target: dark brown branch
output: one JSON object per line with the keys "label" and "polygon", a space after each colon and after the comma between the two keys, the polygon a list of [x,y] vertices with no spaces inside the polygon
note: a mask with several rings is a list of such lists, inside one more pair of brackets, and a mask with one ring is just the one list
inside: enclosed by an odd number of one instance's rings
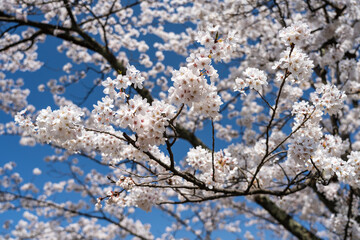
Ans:
{"label": "dark brown branch", "polygon": [[294,235],[300,239],[305,240],[321,240],[316,235],[304,227],[292,217],[283,210],[280,208],[272,201],[268,198],[268,197],[259,195],[254,197],[255,201],[255,202],[261,206],[274,218],[285,228]]}
{"label": "dark brown branch", "polygon": [[286,24],[284,15],[281,8],[277,2],[276,0],[273,1],[275,5],[278,9],[279,14],[280,18],[280,22],[283,27],[285,28],[287,26]]}
{"label": "dark brown branch", "polygon": [[335,210],[336,204],[336,202],[334,201],[329,200],[326,196],[317,189],[316,182],[314,181],[309,185],[313,190],[316,194],[321,202],[326,206],[329,211],[335,214],[337,213],[336,208]]}
{"label": "dark brown branch", "polygon": [[[70,32],[73,32],[73,29],[67,28],[61,26],[57,26],[50,24],[40,22],[36,22],[29,20],[25,21],[20,19],[16,19],[16,18],[12,16],[0,11],[0,21],[7,22],[20,23],[18,24],[34,27],[40,29],[44,34],[53,36],[70,42],[74,44],[88,49],[94,51],[96,51],[96,46],[93,46],[87,42],[82,39],[81,38],[70,35]],[[61,32],[56,32],[59,31]]]}
{"label": "dark brown branch", "polygon": [[[32,46],[34,41],[36,38],[37,37],[43,34],[44,33],[40,30],[38,31],[29,37],[13,43],[6,46],[1,49],[0,48],[0,52],[5,51],[11,48],[30,41],[31,43],[29,48],[28,46],[28,49]],[[22,49],[22,51],[24,51],[27,49]]]}
{"label": "dark brown branch", "polygon": [[[344,232],[344,240],[348,239],[348,232],[349,232],[351,217],[352,219],[352,213],[353,197],[354,192],[351,186],[350,189],[348,202],[348,206],[347,219]],[[351,235],[350,234],[349,238],[350,237],[349,239],[351,239]],[[351,234],[351,231],[350,233]]]}

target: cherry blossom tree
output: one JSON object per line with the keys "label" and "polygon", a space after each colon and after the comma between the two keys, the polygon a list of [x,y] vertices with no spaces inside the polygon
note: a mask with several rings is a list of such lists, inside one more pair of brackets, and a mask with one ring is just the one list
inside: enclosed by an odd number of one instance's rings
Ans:
{"label": "cherry blossom tree", "polygon": [[[22,146],[49,145],[54,153],[44,159],[51,164],[64,164],[68,169],[61,181],[54,179],[38,185],[18,174],[16,162],[0,162],[0,208],[3,216],[15,210],[21,211],[21,217],[6,221],[2,227],[3,239],[172,239],[186,237],[192,239],[213,239],[217,232],[230,234],[236,239],[257,239],[269,234],[283,239],[360,239],[360,215],[359,211],[360,185],[360,62],[360,2],[356,0],[215,0],[174,0],[170,1],[140,0],[1,0],[0,8],[0,108],[14,120],[0,123],[1,138],[18,135]],[[41,71],[47,63],[41,61],[39,51],[56,39],[58,57],[69,59],[62,66],[62,75],[56,79],[43,79],[37,91],[30,91],[23,84],[34,79],[10,79],[19,72]],[[145,211],[150,215],[160,211],[172,220],[162,223],[164,232],[155,234],[151,225],[133,217],[136,211]],[[27,100],[28,96],[36,95],[40,98],[49,92],[54,98],[52,105],[42,110]],[[82,87],[86,82],[93,82],[80,101],[67,92],[72,86]],[[40,163],[33,171],[33,175],[42,175],[41,159],[31,159]],[[98,100],[93,102],[91,98],[99,88],[102,92]],[[83,161],[93,164],[93,169],[81,168]],[[256,228],[243,229],[245,225]]]}

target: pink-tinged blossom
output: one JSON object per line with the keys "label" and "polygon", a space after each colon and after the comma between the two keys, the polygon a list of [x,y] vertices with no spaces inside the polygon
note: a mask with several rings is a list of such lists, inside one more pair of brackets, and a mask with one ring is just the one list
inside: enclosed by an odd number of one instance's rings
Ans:
{"label": "pink-tinged blossom", "polygon": [[106,94],[112,97],[114,97],[116,95],[115,86],[115,81],[114,81],[109,77],[104,81],[102,82],[102,86],[103,85],[105,89],[102,91]]}
{"label": "pink-tinged blossom", "polygon": [[317,147],[317,143],[316,142],[313,138],[306,136],[299,136],[295,137],[291,144],[290,143],[288,151],[289,155],[289,158],[293,159],[298,163],[302,165],[308,160],[309,160],[315,151]]}
{"label": "pink-tinged blossom", "polygon": [[145,79],[141,74],[139,70],[137,70],[133,65],[129,65],[128,63],[125,77],[133,84],[135,88],[140,88],[140,90],[143,86],[142,85]]}
{"label": "pink-tinged blossom", "polygon": [[114,105],[113,104],[113,98],[112,100],[109,96],[105,96],[107,97],[102,98],[102,101],[98,101],[97,104],[98,105],[93,105],[94,109],[93,109],[92,113],[95,117],[95,122],[102,124],[108,125],[114,122],[114,116],[115,114],[113,110]]}
{"label": "pink-tinged blossom", "polygon": [[290,26],[281,30],[280,29],[279,36],[283,42],[287,45],[289,45],[293,44],[301,46],[310,36],[310,31],[309,27],[306,23],[300,22],[296,22]]}
{"label": "pink-tinged blossom", "polygon": [[294,122],[292,129],[294,133],[292,137],[291,142],[289,146],[289,158],[293,159],[302,166],[313,156],[319,145],[319,141],[323,135],[322,130],[320,126],[320,122],[322,118],[322,111],[316,108],[312,105],[305,101],[294,103],[293,107],[292,114],[295,115]]}
{"label": "pink-tinged blossom", "polygon": [[34,131],[35,130],[35,126],[30,117],[31,116],[26,115],[27,110],[23,110],[19,112],[15,115],[15,121],[20,127],[22,131],[26,134],[32,134]]}
{"label": "pink-tinged blossom", "polygon": [[226,35],[222,36],[220,31],[219,26],[209,26],[203,31],[198,31],[197,33],[196,40],[205,47],[206,55],[204,56],[210,57],[216,62],[223,61],[228,62],[232,53],[236,48],[239,41],[238,35],[236,31],[231,31]]}
{"label": "pink-tinged blossom", "polygon": [[168,121],[174,116],[175,112],[175,107],[162,101],[155,100],[151,105],[147,103],[147,101],[140,96],[136,95],[133,99],[129,100],[129,103],[124,105],[116,112],[117,122],[123,129],[129,127],[130,129],[138,134],[138,139],[137,143],[140,148],[147,149],[153,145],[159,145],[164,144],[165,140],[166,140],[163,135],[165,130],[169,123]]}
{"label": "pink-tinged blossom", "polygon": [[[199,178],[210,186],[220,186],[228,181],[230,181],[237,176],[238,172],[238,160],[231,156],[230,152],[226,150],[214,153],[214,167],[215,171],[213,173],[212,162],[212,157],[211,152],[199,146],[200,147],[193,148],[189,150],[186,160],[188,164],[197,170],[200,170]],[[215,183],[213,180],[213,175],[215,173]]]}
{"label": "pink-tinged blossom", "polygon": [[347,165],[351,166],[352,170],[351,175],[352,173],[353,177],[351,180],[350,184],[358,185],[360,181],[360,152],[358,151],[352,151],[348,157]]}
{"label": "pink-tinged blossom", "polygon": [[346,94],[338,89],[335,85],[325,84],[327,85],[322,85],[316,89],[316,93],[311,93],[311,99],[314,103],[316,107],[320,109],[324,109],[325,113],[332,115],[336,114],[340,112],[344,105],[344,101],[346,100]]}
{"label": "pink-tinged blossom", "polygon": [[349,141],[343,141],[340,136],[335,136],[328,134],[326,135],[324,135],[324,137],[320,142],[320,146],[326,151],[333,156],[337,157],[341,157],[345,152],[347,148],[348,150],[349,145]]}
{"label": "pink-tinged blossom", "polygon": [[201,113],[208,117],[215,119],[219,118],[219,112],[220,106],[222,103],[221,99],[219,95],[217,95],[216,88],[215,86],[212,85],[208,86],[208,94],[207,94],[202,102],[197,102],[193,103],[193,107],[190,109],[196,113]]}
{"label": "pink-tinged blossom", "polygon": [[117,182],[116,180],[116,185],[123,188],[124,189],[128,191],[132,189],[135,185],[134,181],[130,178],[132,177],[121,176],[118,180]]}
{"label": "pink-tinged blossom", "polygon": [[22,81],[15,81],[11,79],[1,79],[5,77],[5,75],[0,75],[0,109],[4,111],[5,113],[9,113],[13,116],[19,111],[23,109],[28,105],[27,98],[30,94],[30,90],[28,89],[22,89]]}
{"label": "pink-tinged blossom", "polygon": [[292,75],[295,78],[296,82],[299,81],[308,81],[310,78],[312,73],[312,69],[314,66],[313,61],[309,59],[309,58],[305,52],[296,46],[293,49],[289,47],[285,51],[280,54],[280,60],[277,62],[275,62],[274,69],[287,69]]}
{"label": "pink-tinged blossom", "polygon": [[242,92],[244,88],[249,87],[257,91],[261,91],[263,86],[265,86],[268,84],[267,81],[267,77],[264,72],[258,69],[254,68],[247,68],[244,72],[245,78],[246,76],[245,80],[238,78],[235,79],[235,86],[234,90]]}
{"label": "pink-tinged blossom", "polygon": [[125,198],[126,206],[133,206],[138,207],[142,209],[147,212],[151,211],[151,209],[156,203],[161,201],[161,193],[160,189],[150,188],[140,187],[136,187],[131,190],[131,191]]}
{"label": "pink-tinged blossom", "polygon": [[50,107],[42,110],[40,112],[36,119],[35,125],[36,135],[35,135],[38,141],[43,142],[52,143],[59,146],[63,146],[67,148],[73,145],[71,142],[76,139],[81,133],[81,129],[80,125],[82,121],[81,118],[84,114],[80,109],[74,106],[63,106],[58,110],[52,111]]}
{"label": "pink-tinged blossom", "polygon": [[213,118],[217,117],[220,106],[222,102],[220,98],[217,94],[217,88],[213,85],[209,85],[204,75],[195,75],[193,71],[188,68],[183,67],[178,71],[174,71],[173,74],[172,81],[174,82],[173,86],[169,90],[169,94],[170,102],[179,105],[183,103],[191,107],[199,114],[203,114],[207,117],[211,117]]}

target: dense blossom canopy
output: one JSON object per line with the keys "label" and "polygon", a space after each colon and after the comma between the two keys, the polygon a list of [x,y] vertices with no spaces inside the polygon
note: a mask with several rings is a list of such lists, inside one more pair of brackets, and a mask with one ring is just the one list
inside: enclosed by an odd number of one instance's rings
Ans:
{"label": "dense blossom canopy", "polygon": [[[31,171],[35,178],[49,179],[40,186],[16,172],[22,166],[13,161],[0,163],[0,212],[5,215],[16,209],[21,210],[22,217],[6,220],[2,227],[4,239],[118,239],[127,237],[137,239],[173,239],[177,238],[210,239],[221,234],[227,238],[256,239],[269,234],[286,239],[360,239],[360,106],[360,2],[356,0],[214,0],[166,0],[162,1],[144,0],[2,0],[0,4],[0,109],[14,120],[0,123],[1,138],[18,135],[22,146],[50,145],[55,153],[45,158],[48,163],[68,165],[64,180],[50,179],[41,169],[42,164]],[[40,50],[56,39],[59,58],[68,58],[58,79],[42,79],[36,90],[29,90],[24,85],[30,78],[13,80],[18,72],[41,71],[48,63],[41,61]],[[162,222],[161,230],[152,231],[155,227],[135,217],[137,212],[143,210],[153,215],[162,210],[172,221]],[[51,94],[54,100],[47,109],[39,109],[27,99],[36,93],[40,98]],[[94,83],[79,103],[68,91],[75,85],[78,90],[90,82]],[[84,168],[80,162],[93,162],[93,169]],[[91,100],[93,95],[100,97],[95,101]]]}

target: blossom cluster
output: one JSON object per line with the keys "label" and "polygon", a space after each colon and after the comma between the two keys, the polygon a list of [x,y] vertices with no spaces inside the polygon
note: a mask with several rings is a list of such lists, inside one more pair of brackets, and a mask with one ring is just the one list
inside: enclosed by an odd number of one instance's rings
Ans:
{"label": "blossom cluster", "polygon": [[339,157],[332,156],[321,149],[319,149],[314,156],[311,161],[308,162],[309,169],[312,170],[315,168],[320,171],[322,177],[326,180],[328,180],[335,175],[336,175],[341,182],[355,186],[359,184],[360,172],[360,152],[354,151],[348,156],[348,161],[344,161]]}
{"label": "blossom cluster", "polygon": [[323,112],[316,108],[308,102],[304,101],[294,103],[293,107],[292,114],[295,115],[295,121],[292,130],[294,132],[292,142],[289,146],[289,157],[297,162],[302,165],[312,156],[318,147],[319,140],[322,136],[322,131],[319,125],[320,120]]}
{"label": "blossom cluster", "polygon": [[208,55],[210,57],[216,62],[223,60],[227,62],[229,61],[229,57],[233,51],[236,47],[238,41],[238,37],[236,31],[232,31],[228,33],[228,35],[223,37],[219,35],[219,26],[209,26],[203,31],[198,31],[196,38],[198,42],[202,44],[205,48]]}
{"label": "blossom cluster", "polygon": [[342,140],[340,136],[336,136],[328,134],[327,134],[321,139],[319,147],[325,151],[332,156],[338,157],[342,157],[340,156],[345,153],[346,149],[349,147],[349,143],[347,140],[345,141]]}
{"label": "blossom cluster", "polygon": [[116,113],[117,120],[116,122],[120,127],[125,128],[129,127],[132,131],[136,132],[138,137],[137,142],[138,146],[146,150],[152,145],[159,145],[164,144],[166,139],[164,138],[165,128],[169,125],[169,121],[175,116],[175,107],[162,101],[157,100],[153,101],[151,105],[146,102],[146,100],[137,95],[134,98],[129,100],[129,104],[123,104],[120,108]]}
{"label": "blossom cluster", "polygon": [[[198,147],[190,149],[188,153],[186,158],[186,162],[195,169],[200,171],[199,179],[211,186],[219,186],[237,177],[238,173],[238,163],[237,159],[231,156],[230,152],[225,150],[214,153],[214,166],[215,172],[213,172],[212,154],[210,151],[198,146]],[[212,180],[215,179],[215,181]]]}
{"label": "blossom cluster", "polygon": [[132,189],[130,193],[125,197],[125,199],[127,206],[135,206],[140,208],[148,212],[151,211],[152,206],[161,201],[161,191],[160,190],[155,188],[141,187],[137,187]]}
{"label": "blossom cluster", "polygon": [[114,122],[115,120],[115,115],[113,110],[114,104],[114,100],[112,99],[108,96],[102,98],[102,101],[98,101],[97,104],[98,105],[93,105],[94,108],[92,112],[94,117],[95,116],[97,117],[93,120],[97,123],[99,123],[99,126],[106,125],[108,125]]}
{"label": "blossom cluster", "polygon": [[346,98],[346,94],[338,89],[335,85],[325,84],[327,85],[322,85],[316,89],[316,93],[311,93],[311,99],[317,108],[324,109],[327,114],[332,115],[339,113],[343,106],[344,102]]}
{"label": "blossom cluster", "polygon": [[[40,92],[44,92],[46,89],[47,86],[48,88],[52,94],[62,94],[65,92],[65,88],[62,84],[58,84],[57,80],[55,79],[50,79],[45,86],[45,84],[42,84],[38,85],[38,91]],[[62,77],[64,78],[60,78],[60,83],[63,83],[67,81],[70,82],[67,77]]]}
{"label": "blossom cluster", "polygon": [[17,79],[19,80],[15,81],[11,79],[4,79],[5,75],[0,72],[0,109],[7,113],[12,113],[10,114],[14,115],[19,111],[23,109],[28,105],[27,98],[30,93],[30,89],[21,89],[24,83],[22,79]]}
{"label": "blossom cluster", "polygon": [[[37,37],[32,41],[26,41],[22,42],[21,39],[34,34],[36,30],[33,28],[27,28],[21,35],[17,34],[11,34],[5,31],[0,40],[0,48],[4,51],[1,51],[0,56],[0,65],[3,71],[8,71],[13,72],[21,70],[22,71],[35,71],[42,67],[43,63],[37,60],[38,56],[37,49],[37,42],[44,39],[44,36]],[[14,43],[14,47],[6,49],[6,46],[10,45]],[[27,49],[24,53],[23,49]]]}
{"label": "blossom cluster", "polygon": [[316,150],[317,148],[318,143],[316,142],[314,138],[307,136],[301,135],[296,137],[292,140],[292,144],[289,147],[288,151],[289,153],[289,157],[302,165],[308,160],[309,160]]}
{"label": "blossom cluster", "polygon": [[208,92],[208,86],[207,81],[204,75],[196,74],[188,68],[182,67],[177,71],[173,71],[173,75],[171,80],[174,82],[173,86],[169,90],[169,96],[170,102],[177,104],[181,104],[183,103],[191,106],[193,102],[201,102]]}
{"label": "blossom cluster", "polygon": [[290,160],[293,160],[302,166],[306,166],[308,170],[320,171],[321,177],[326,180],[329,180],[332,176],[336,175],[341,182],[357,186],[360,172],[359,167],[359,152],[354,151],[348,156],[349,160],[345,162],[341,157],[349,147],[347,141],[343,141],[339,136],[327,135],[323,136],[323,134],[319,124],[323,114],[321,106],[317,104],[314,106],[310,105],[308,102],[302,101],[294,104],[292,113],[295,114],[295,123],[292,129],[295,132],[288,151]]}
{"label": "blossom cluster", "polygon": [[[151,211],[152,206],[161,200],[161,193],[158,189],[145,187],[133,187],[134,183],[127,182],[132,186],[129,188],[127,194],[123,191],[108,191],[105,197],[101,198],[97,198],[97,202],[94,208],[99,209],[103,207],[102,202],[106,197],[105,205],[108,206],[114,205],[120,207],[138,207],[148,212]],[[124,181],[129,181],[125,179],[120,183],[121,187],[128,187],[130,185],[124,186]],[[117,181],[120,182],[121,180]]]}
{"label": "blossom cluster", "polygon": [[[191,107],[192,112],[195,112],[199,114],[204,114],[205,117],[217,118],[219,116],[218,112],[222,102],[220,96],[217,95],[217,89],[213,83],[218,79],[218,73],[211,64],[212,60],[216,62],[227,59],[234,50],[236,45],[235,43],[237,38],[235,32],[229,33],[227,37],[223,39],[220,38],[218,31],[218,27],[208,27],[206,31],[201,31],[197,32],[196,38],[206,49],[200,49],[196,52],[191,53],[187,60],[187,67],[182,67],[177,71],[173,71],[172,81],[174,82],[173,86],[169,89],[169,98],[171,103],[178,104],[185,104]],[[210,77],[211,84],[208,84],[205,76]]]}
{"label": "blossom cluster", "polygon": [[[338,176],[339,180],[347,183],[354,180],[355,172],[353,167],[350,161],[343,161],[341,158],[348,146],[348,144],[342,141],[340,137],[335,137],[331,135],[325,135],[323,139],[320,142],[316,151],[310,159],[308,160],[307,165],[309,170],[317,169],[317,170],[321,171],[321,175],[324,179],[328,180],[335,174]],[[354,157],[356,152],[351,153]],[[354,158],[356,163],[356,158]]]}
{"label": "blossom cluster", "polygon": [[245,80],[240,78],[236,78],[235,81],[235,86],[234,90],[237,91],[243,92],[243,89],[249,86],[250,88],[255,90],[257,91],[261,91],[262,87],[263,86],[267,85],[267,77],[264,71],[262,71],[256,68],[248,68],[244,71],[244,75],[246,76]]}
{"label": "blossom cluster", "polygon": [[175,107],[162,101],[155,100],[150,104],[139,95],[135,95],[133,98],[127,99],[126,103],[116,104],[117,99],[124,99],[127,95],[125,92],[126,88],[132,84],[137,88],[141,89],[144,78],[138,70],[133,66],[128,65],[126,75],[119,75],[114,79],[108,78],[103,82],[104,92],[107,96],[105,97],[94,106],[93,115],[96,122],[109,125],[111,124],[125,129],[129,128],[137,134],[137,143],[140,148],[147,149],[153,145],[160,145],[164,143],[166,139],[164,138],[165,128],[169,125],[169,121],[175,116]]}
{"label": "blossom cluster", "polygon": [[186,58],[187,64],[187,68],[191,70],[195,76],[197,76],[206,75],[210,77],[211,82],[214,82],[218,77],[217,71],[214,68],[211,64],[212,59],[211,58],[208,54],[208,52],[204,50],[200,50],[199,52],[191,53],[189,57]]}
{"label": "blossom cluster", "polygon": [[174,71],[173,75],[171,80],[174,82],[173,86],[169,88],[169,96],[170,102],[178,105],[181,104],[186,104],[191,107],[199,114],[203,114],[207,117],[213,118],[217,117],[220,106],[222,103],[220,96],[217,95],[217,88],[213,84],[209,85],[204,75],[201,74],[195,75],[192,70],[186,67],[181,67],[179,71]]}
{"label": "blossom cluster", "polygon": [[16,115],[15,120],[23,129],[27,134],[32,134],[37,140],[41,142],[52,143],[58,146],[68,148],[72,148],[74,141],[81,135],[82,131],[80,125],[82,121],[83,112],[77,107],[72,105],[68,106],[61,106],[59,110],[52,111],[50,107],[47,108],[40,111],[34,124],[29,117],[24,117],[25,109]]}
{"label": "blossom cluster", "polygon": [[296,45],[301,45],[309,38],[310,34],[310,30],[307,24],[302,22],[296,22],[290,26],[281,30],[280,29],[279,36],[283,42],[287,45],[295,44]]}
{"label": "blossom cluster", "polygon": [[288,47],[285,51],[280,54],[280,60],[274,64],[274,69],[287,69],[292,75],[295,79],[296,82],[300,81],[308,81],[310,78],[312,73],[312,69],[314,66],[312,60],[310,60],[306,53],[304,53],[301,49],[296,46],[294,48]]}
{"label": "blossom cluster", "polygon": [[114,80],[109,77],[104,81],[103,80],[102,84],[105,88],[104,93],[114,100],[118,98],[124,99],[127,95],[126,95],[124,90],[129,86],[133,84],[135,88],[139,88],[140,90],[143,86],[142,85],[145,79],[141,74],[139,70],[138,70],[133,66],[129,64],[127,66],[127,70],[125,75],[121,74],[118,74],[116,78]]}
{"label": "blossom cluster", "polygon": [[121,176],[116,183],[117,186],[121,187],[126,190],[130,190],[134,187],[135,183],[134,182],[131,178],[132,177]]}
{"label": "blossom cluster", "polygon": [[142,73],[133,66],[129,64],[127,66],[126,75],[118,75],[117,80],[120,82],[129,82],[134,85],[135,88],[140,88],[140,90],[143,86],[142,85],[145,79],[141,74]]}
{"label": "blossom cluster", "polygon": [[[302,101],[294,103],[292,111],[291,110],[292,115],[295,115],[294,120],[294,124],[292,128],[292,130],[299,128],[299,127],[301,128],[297,131],[304,133],[302,134],[308,134],[313,137],[319,136],[321,132],[321,129],[319,128],[316,130],[314,129],[318,127],[318,125],[322,118],[323,112],[319,109],[318,109],[307,101],[302,100]],[[311,132],[303,132],[306,131],[306,127],[311,128]],[[302,125],[304,127],[299,126]]]}

